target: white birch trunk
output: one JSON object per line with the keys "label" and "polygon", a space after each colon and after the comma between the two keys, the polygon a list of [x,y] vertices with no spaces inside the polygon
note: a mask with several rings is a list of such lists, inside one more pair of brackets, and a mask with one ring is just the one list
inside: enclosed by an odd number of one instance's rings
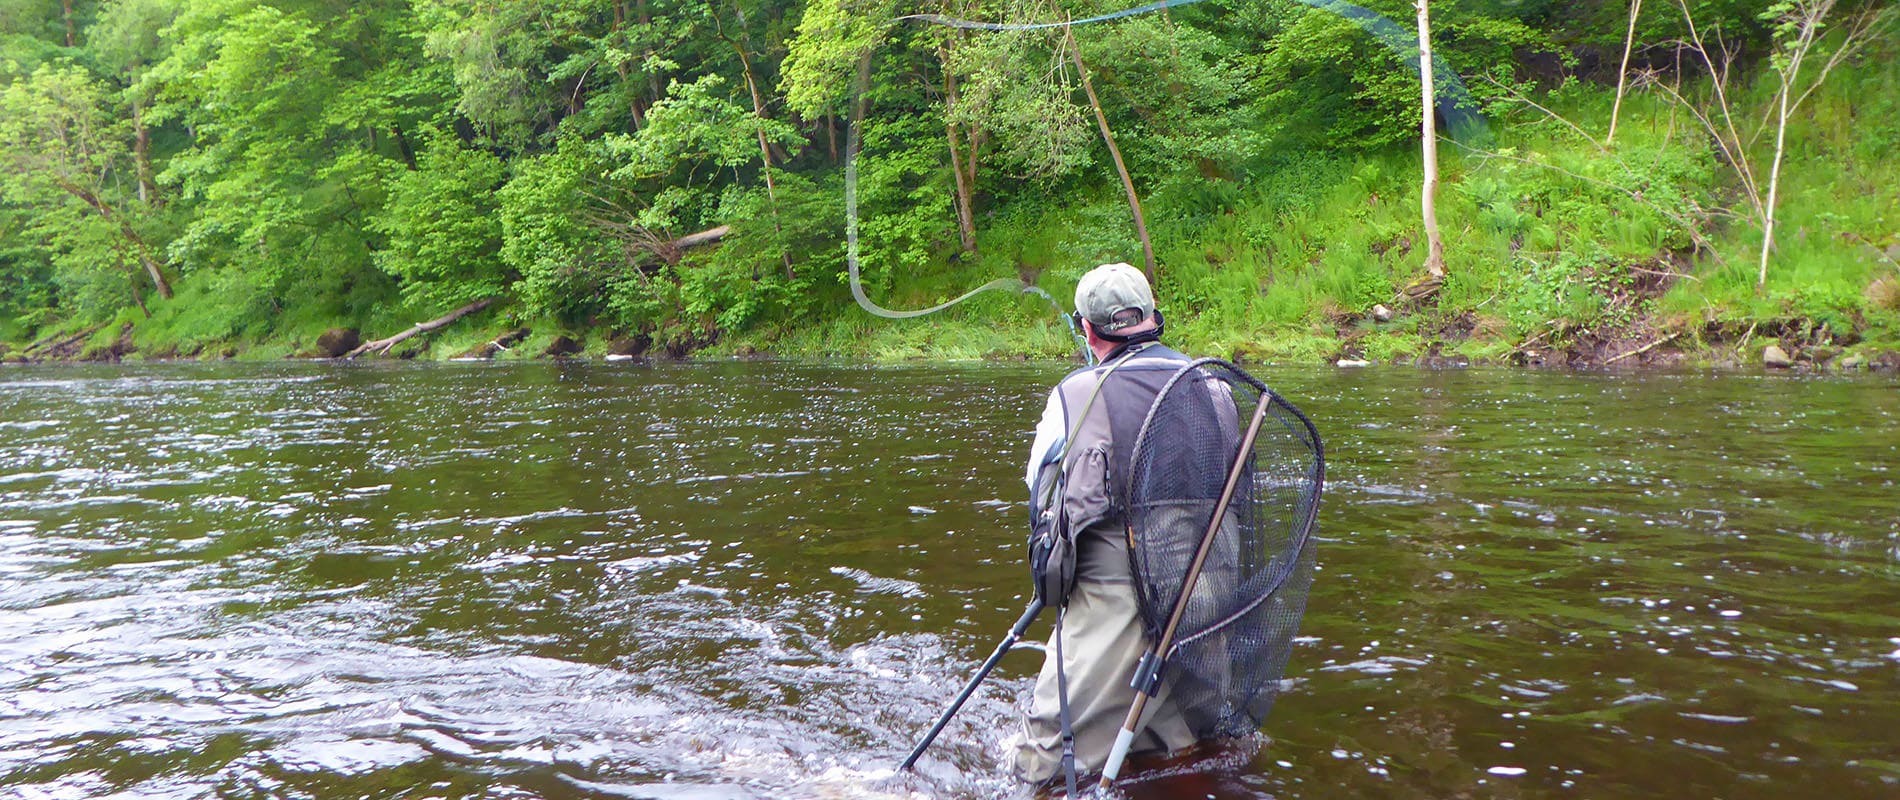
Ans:
{"label": "white birch trunk", "polygon": [[1443,260],[1443,248],[1436,217],[1435,198],[1438,182],[1437,148],[1436,141],[1434,73],[1431,54],[1428,0],[1416,0],[1422,91],[1422,136],[1424,177],[1422,191],[1422,215],[1424,230],[1428,245],[1426,268],[1433,278],[1442,279],[1445,275]]}
{"label": "white birch trunk", "polygon": [[1618,81],[1611,119],[1605,141],[1606,146],[1613,144],[1615,134],[1620,113],[1620,106],[1626,90],[1628,66],[1633,46],[1633,38],[1641,6],[1641,0],[1632,0],[1625,46],[1619,68]]}

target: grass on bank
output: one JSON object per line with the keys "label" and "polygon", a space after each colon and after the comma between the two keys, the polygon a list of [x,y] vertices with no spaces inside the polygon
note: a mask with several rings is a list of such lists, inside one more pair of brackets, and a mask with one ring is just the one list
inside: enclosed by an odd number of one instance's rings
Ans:
{"label": "grass on bank", "polygon": [[[1526,109],[1493,121],[1488,141],[1442,147],[1439,215],[1450,276],[1432,306],[1377,324],[1367,314],[1422,274],[1417,156],[1409,150],[1362,156],[1289,154],[1244,185],[1214,185],[1201,196],[1158,195],[1145,202],[1160,266],[1157,290],[1175,340],[1188,350],[1263,361],[1312,362],[1349,355],[1385,362],[1435,353],[1501,361],[1527,341],[1549,350],[1585,336],[1620,336],[1641,342],[1676,334],[1689,349],[1750,328],[1824,330],[1862,350],[1892,349],[1900,339],[1900,104],[1900,68],[1893,59],[1872,59],[1837,72],[1790,126],[1777,214],[1777,242],[1764,291],[1755,288],[1761,232],[1740,215],[1737,182],[1688,113],[1653,92],[1626,97],[1614,147],[1607,152],[1566,124]],[[1034,216],[997,215],[979,234],[980,268],[939,266],[905,278],[884,303],[895,308],[924,306],[999,275],[1030,274],[1066,304],[1076,278],[1095,262],[1139,259],[1120,198],[1108,188],[1074,206]],[[877,321],[850,305],[818,329],[768,326],[740,338],[768,350],[881,358],[1063,354],[1072,348],[1041,301],[1006,304],[978,300],[928,321]],[[1547,100],[1568,122],[1597,137],[1607,128],[1612,97],[1607,89],[1575,83]],[[1739,100],[1745,109],[1764,107],[1771,87],[1758,83]]]}

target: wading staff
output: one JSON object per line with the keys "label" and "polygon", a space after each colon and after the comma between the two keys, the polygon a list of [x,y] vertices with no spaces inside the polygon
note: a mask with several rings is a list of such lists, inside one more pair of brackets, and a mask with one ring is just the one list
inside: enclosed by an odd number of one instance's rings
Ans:
{"label": "wading staff", "polygon": [[1184,579],[1182,589],[1169,618],[1168,623],[1155,647],[1146,654],[1137,667],[1134,681],[1136,692],[1131,708],[1108,756],[1098,788],[1106,790],[1117,776],[1138,729],[1140,718],[1148,698],[1158,689],[1165,660],[1214,540],[1262,423],[1271,398],[1263,396],[1258,403],[1247,430],[1238,447],[1235,458],[1214,512]]}
{"label": "wading staff", "polygon": [[1012,627],[1004,638],[934,725],[902,763],[900,770],[909,770],[1003,657],[1021,638],[1035,619],[1044,608],[1044,601],[1037,595],[1031,602],[1023,614]]}

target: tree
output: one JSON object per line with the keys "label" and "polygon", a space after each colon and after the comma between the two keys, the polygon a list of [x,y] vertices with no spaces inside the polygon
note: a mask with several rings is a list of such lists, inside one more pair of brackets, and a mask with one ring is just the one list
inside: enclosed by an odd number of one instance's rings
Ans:
{"label": "tree", "polygon": [[10,193],[49,211],[65,202],[77,202],[111,228],[143,269],[162,298],[174,294],[156,256],[117,196],[117,174],[129,160],[126,124],[117,118],[109,89],[81,68],[69,64],[64,66],[44,65],[27,79],[10,85],[0,92],[0,163],[4,163],[0,183]]}
{"label": "tree", "polygon": [[1123,159],[1093,86],[1070,27],[1065,25],[1063,31],[1066,46],[1097,123],[1103,141],[1109,153],[1123,187],[1143,253],[1145,275],[1151,283],[1155,280],[1155,262],[1152,245],[1138,195],[1131,176]]}
{"label": "tree", "polygon": [[761,173],[765,185],[775,238],[779,240],[781,258],[787,279],[793,279],[794,273],[790,252],[783,247],[783,227],[780,217],[777,192],[773,177],[772,142],[768,136],[766,124],[770,119],[760,93],[748,49],[750,38],[745,32],[745,14],[735,3],[735,11],[741,34],[739,39],[731,38],[720,21],[716,10],[713,15],[715,34],[732,48],[740,62],[744,84],[750,97],[754,120],[753,127],[760,153]]}
{"label": "tree", "polygon": [[1431,48],[1428,0],[1415,0],[1417,16],[1422,108],[1423,181],[1421,206],[1424,230],[1428,243],[1428,252],[1425,265],[1430,277],[1441,281],[1445,276],[1443,261],[1443,248],[1437,223],[1435,203],[1438,180],[1434,70]]}
{"label": "tree", "polygon": [[129,113],[133,134],[132,154],[139,203],[149,205],[159,204],[151,151],[151,126],[146,116],[158,87],[147,78],[151,65],[163,58],[170,44],[160,32],[177,18],[180,0],[115,0],[104,7],[95,24],[87,30],[88,47],[101,64],[114,72],[124,86],[122,99]]}
{"label": "tree", "polygon": [[[1822,46],[1836,0],[1778,0],[1762,11],[1759,18],[1771,25],[1773,48],[1768,62],[1776,80],[1770,108],[1753,132],[1745,135],[1735,120],[1743,112],[1733,98],[1730,83],[1735,52],[1718,38],[1719,50],[1712,52],[1687,0],[1677,0],[1690,38],[1683,44],[1701,59],[1710,76],[1710,100],[1701,104],[1686,98],[1676,86],[1655,84],[1672,101],[1689,111],[1737,176],[1748,207],[1746,216],[1762,231],[1756,291],[1764,292],[1769,262],[1774,246],[1781,166],[1786,154],[1786,136],[1790,120],[1835,68],[1849,59],[1896,15],[1893,7],[1870,4],[1847,18],[1835,43],[1816,70],[1808,61]],[[1752,146],[1773,120],[1775,136],[1764,183]]]}
{"label": "tree", "polygon": [[1769,61],[1777,79],[1775,138],[1766,196],[1761,205],[1763,240],[1760,253],[1757,293],[1765,289],[1769,258],[1774,242],[1780,173],[1786,149],[1786,135],[1790,116],[1825,80],[1829,72],[1858,49],[1872,30],[1889,16],[1891,9],[1870,7],[1850,20],[1841,42],[1808,84],[1802,85],[1802,70],[1822,35],[1828,16],[1836,5],[1836,0],[1779,0],[1763,11],[1762,18],[1773,22],[1776,47]]}
{"label": "tree", "polygon": [[378,0],[341,6],[320,1],[267,3],[256,0],[189,2],[165,33],[172,48],[149,72],[157,90],[150,120],[182,133],[184,140],[159,171],[157,183],[175,189],[176,203],[189,205],[187,222],[167,251],[185,269],[216,288],[222,328],[207,326],[217,336],[234,336],[245,329],[268,329],[273,317],[287,308],[312,304],[327,314],[373,315],[389,298],[372,289],[390,285],[372,258],[380,235],[371,225],[391,175],[406,168],[414,149],[404,134],[446,111],[448,80],[441,66],[427,62],[404,1]]}
{"label": "tree", "polygon": [[467,147],[452,135],[430,129],[416,170],[399,172],[387,183],[388,199],[371,221],[372,228],[386,237],[384,245],[374,256],[378,266],[403,280],[402,292],[417,307],[433,308],[464,304],[501,295],[517,277],[499,258],[503,228],[495,192],[504,182],[505,165],[494,154]]}
{"label": "tree", "polygon": [[1622,57],[1618,71],[1618,78],[1611,119],[1605,139],[1606,146],[1613,144],[1621,106],[1626,87],[1629,62],[1641,7],[1641,0],[1631,0],[1628,25]]}

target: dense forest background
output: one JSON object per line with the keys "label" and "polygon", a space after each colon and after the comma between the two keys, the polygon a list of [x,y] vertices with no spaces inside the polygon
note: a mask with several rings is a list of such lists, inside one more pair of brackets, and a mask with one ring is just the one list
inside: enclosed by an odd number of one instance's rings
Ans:
{"label": "dense forest background", "polygon": [[[1144,208],[1161,302],[1185,348],[1255,360],[1444,358],[1542,363],[1759,360],[1768,344],[1791,360],[1840,366],[1895,358],[1900,345],[1900,42],[1891,8],[1873,0],[1438,0],[1430,4],[1441,100],[1484,123],[1440,126],[1438,209],[1445,277],[1429,277],[1421,222],[1420,81],[1416,57],[1317,0],[1215,0],[1070,29],[988,33],[892,19],[917,12],[1014,23],[1080,18],[1126,7],[1110,2],[815,0],[107,0],[0,0],[0,345],[8,358],[310,355],[340,352],[463,308],[468,316],[391,348],[392,355],[688,352],[987,357],[1064,354],[1074,346],[1044,299],[997,291],[920,322],[880,321],[854,306],[846,279],[844,167],[855,109],[862,108],[857,186],[866,292],[889,308],[934,304],[994,278],[1020,277],[1065,300],[1079,274],[1100,261],[1145,262],[1116,158]],[[1365,0],[1410,37],[1416,13],[1408,0]]]}

